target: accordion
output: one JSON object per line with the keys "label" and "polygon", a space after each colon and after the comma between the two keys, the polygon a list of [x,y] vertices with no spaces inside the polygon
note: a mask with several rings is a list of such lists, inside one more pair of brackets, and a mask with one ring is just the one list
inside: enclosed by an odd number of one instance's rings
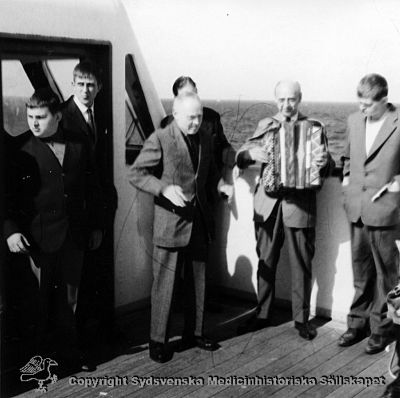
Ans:
{"label": "accordion", "polygon": [[315,120],[310,119],[298,121],[292,123],[282,122],[280,130],[269,131],[263,136],[262,144],[266,150],[268,159],[265,164],[261,176],[261,183],[267,193],[276,193],[285,189],[319,189],[322,185],[322,178],[320,175],[320,170],[315,164],[313,160],[324,151],[327,151],[327,142],[324,125]]}

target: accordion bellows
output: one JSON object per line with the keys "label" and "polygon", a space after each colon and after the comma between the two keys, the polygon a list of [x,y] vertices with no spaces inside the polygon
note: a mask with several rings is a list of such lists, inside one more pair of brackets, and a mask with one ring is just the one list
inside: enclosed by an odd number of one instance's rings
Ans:
{"label": "accordion bellows", "polygon": [[283,122],[281,128],[284,128],[284,134],[280,130],[269,131],[264,135],[262,144],[266,150],[268,159],[264,166],[262,173],[262,184],[267,193],[275,193],[283,189],[319,189],[322,185],[322,181],[319,168],[315,165],[314,160],[318,155],[327,150],[326,138],[323,125],[319,122],[315,120],[308,119],[295,122],[291,124]]}

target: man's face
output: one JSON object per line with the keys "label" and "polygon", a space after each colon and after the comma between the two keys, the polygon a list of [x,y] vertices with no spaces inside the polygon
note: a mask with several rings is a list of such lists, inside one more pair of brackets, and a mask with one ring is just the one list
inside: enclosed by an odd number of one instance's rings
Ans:
{"label": "man's face", "polygon": [[373,100],[370,98],[365,98],[359,97],[358,99],[360,111],[368,118],[372,120],[378,120],[385,113],[387,106],[387,96],[377,101]]}
{"label": "man's face", "polygon": [[298,90],[295,85],[287,83],[281,83],[276,89],[275,94],[275,98],[276,104],[278,108],[279,113],[284,117],[291,117],[295,115],[298,111],[298,107],[301,101],[301,94]]}
{"label": "man's face", "polygon": [[57,112],[53,115],[47,107],[42,107],[38,108],[27,108],[27,118],[29,127],[33,134],[37,137],[44,138],[49,137],[56,133],[58,128],[58,124],[61,119],[61,113]]}
{"label": "man's face", "polygon": [[73,83],[72,81],[73,91],[74,94],[81,103],[87,107],[91,107],[92,106],[97,95],[101,88],[97,81],[95,77],[91,75],[87,76],[75,76]]}
{"label": "man's face", "polygon": [[184,134],[196,134],[200,127],[202,120],[202,108],[201,104],[197,101],[193,99],[188,98],[183,101],[177,108],[174,112],[173,116],[178,126]]}

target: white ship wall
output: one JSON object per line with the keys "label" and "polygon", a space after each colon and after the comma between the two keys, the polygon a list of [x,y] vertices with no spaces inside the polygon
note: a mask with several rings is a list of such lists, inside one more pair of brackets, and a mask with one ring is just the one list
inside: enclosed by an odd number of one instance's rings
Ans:
{"label": "white ship wall", "polygon": [[[316,250],[313,262],[313,287],[311,304],[313,313],[344,321],[352,300],[354,291],[351,264],[350,241],[350,230],[342,204],[340,180],[336,177],[330,177],[325,182],[317,198]],[[222,287],[232,294],[256,300],[257,282],[257,268],[258,258],[255,250],[256,244],[253,221],[253,195],[256,178],[259,172],[258,167],[251,167],[235,180],[235,199],[232,205],[228,206],[226,202],[219,204],[216,218],[219,231],[217,240],[213,246],[211,263],[212,273]],[[287,247],[285,243],[282,249],[276,276],[276,298],[288,303],[291,299],[290,267],[288,261]]]}

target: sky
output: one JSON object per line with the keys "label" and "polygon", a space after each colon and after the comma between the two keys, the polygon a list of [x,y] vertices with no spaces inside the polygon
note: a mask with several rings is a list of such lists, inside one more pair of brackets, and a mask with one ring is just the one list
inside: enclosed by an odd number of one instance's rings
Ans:
{"label": "sky", "polygon": [[347,101],[354,102],[357,83],[365,74],[375,72],[383,75],[389,82],[389,99],[393,102],[400,103],[400,0],[184,0],[123,0],[151,76],[161,98],[168,98],[172,96],[171,86],[179,75],[190,75],[198,85],[200,98],[211,99],[272,100],[274,87],[279,80],[286,79],[298,80],[302,87],[304,101]]}

